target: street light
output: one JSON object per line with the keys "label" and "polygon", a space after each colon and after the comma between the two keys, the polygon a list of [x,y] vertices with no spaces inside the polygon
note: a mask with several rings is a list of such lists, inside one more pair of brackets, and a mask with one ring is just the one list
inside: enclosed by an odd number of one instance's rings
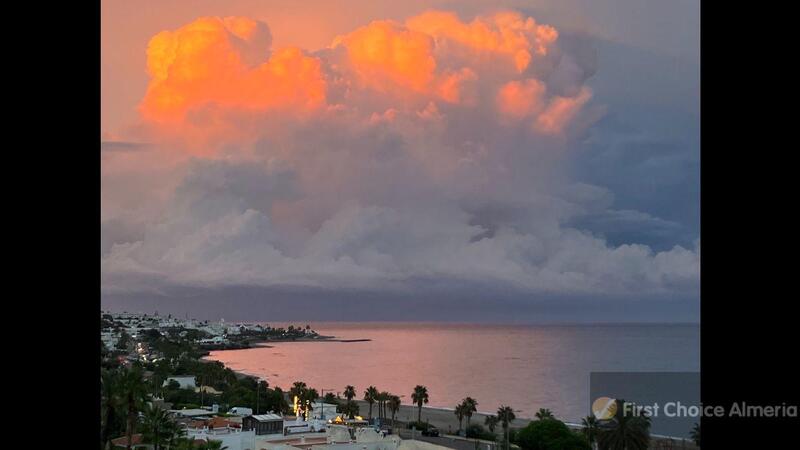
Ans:
{"label": "street light", "polygon": [[260,395],[259,391],[260,387],[260,377],[256,377],[257,387],[257,399],[256,415],[260,414],[260,410],[259,406],[260,400]]}
{"label": "street light", "polygon": [[325,406],[324,399],[324,391],[327,390],[332,393],[333,389],[321,389],[320,392],[320,398],[322,399],[320,403],[321,405],[321,411],[322,409],[321,418],[323,420],[325,420],[325,413],[324,404]]}

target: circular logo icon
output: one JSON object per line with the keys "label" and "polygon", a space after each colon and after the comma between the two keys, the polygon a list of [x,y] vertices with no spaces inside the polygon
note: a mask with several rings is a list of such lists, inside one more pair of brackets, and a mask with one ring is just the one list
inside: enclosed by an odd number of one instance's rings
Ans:
{"label": "circular logo icon", "polygon": [[600,420],[607,420],[612,418],[616,415],[617,409],[617,405],[616,400],[608,397],[599,397],[593,402],[592,407],[592,411],[596,418]]}

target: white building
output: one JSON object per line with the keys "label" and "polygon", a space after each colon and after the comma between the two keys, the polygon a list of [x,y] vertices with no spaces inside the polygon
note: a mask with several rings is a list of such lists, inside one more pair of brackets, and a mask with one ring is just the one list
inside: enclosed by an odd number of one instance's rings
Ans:
{"label": "white building", "polygon": [[[367,427],[354,430],[354,438],[346,425],[330,425],[327,430],[323,439],[316,433],[307,433],[287,439],[283,439],[272,437],[259,436],[257,448],[271,450],[290,450],[307,449],[310,445],[310,450],[399,450],[402,440],[396,435],[389,435],[385,436],[378,433],[373,429]],[[445,450],[443,448],[424,450]]]}
{"label": "white building", "polygon": [[311,404],[312,411],[310,417],[314,419],[319,419],[326,420],[335,418],[337,415],[337,405],[328,403],[315,403],[317,402]]}
{"label": "white building", "polygon": [[195,389],[196,385],[196,380],[194,375],[188,375],[184,376],[172,376],[167,378],[164,382],[163,386],[167,386],[171,381],[175,380],[179,384],[181,389]]}
{"label": "white building", "polygon": [[105,332],[101,332],[101,340],[105,346],[109,349],[114,349],[118,340],[117,334],[112,331],[107,331]]}
{"label": "white building", "polygon": [[247,431],[243,431],[239,428],[228,427],[220,428],[187,428],[187,437],[192,440],[221,441],[223,448],[227,447],[227,450],[256,450],[255,437],[255,433],[253,430]]}
{"label": "white building", "polygon": [[197,418],[210,417],[213,413],[211,411],[204,409],[183,409],[179,410],[170,410],[170,412],[177,417],[184,418]]}

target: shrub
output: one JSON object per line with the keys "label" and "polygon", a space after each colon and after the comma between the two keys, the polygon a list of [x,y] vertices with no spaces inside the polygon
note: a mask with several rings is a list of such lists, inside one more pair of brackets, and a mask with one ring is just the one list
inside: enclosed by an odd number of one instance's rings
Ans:
{"label": "shrub", "polygon": [[429,424],[425,422],[418,422],[414,421],[416,422],[410,422],[406,425],[408,429],[415,428],[418,430],[423,431],[428,429],[429,428]]}
{"label": "shrub", "polygon": [[466,430],[466,437],[471,438],[484,440],[495,441],[496,439],[496,435],[487,430],[479,424],[471,424]]}
{"label": "shrub", "polygon": [[519,431],[516,437],[517,444],[525,450],[590,450],[591,448],[587,440],[582,436],[572,431],[561,421],[554,419],[542,419],[544,420],[533,421]]}

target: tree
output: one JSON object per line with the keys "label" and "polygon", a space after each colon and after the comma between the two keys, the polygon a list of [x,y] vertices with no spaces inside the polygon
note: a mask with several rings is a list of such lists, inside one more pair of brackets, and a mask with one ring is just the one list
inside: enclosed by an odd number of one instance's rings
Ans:
{"label": "tree", "polygon": [[541,408],[535,413],[535,417],[539,420],[547,419],[551,419],[555,418],[555,417],[551,411],[551,410],[545,408]]}
{"label": "tree", "polygon": [[594,415],[590,415],[582,419],[582,424],[583,426],[582,431],[584,435],[587,439],[590,445],[594,448],[597,441],[597,437],[600,431],[598,425],[598,421]]}
{"label": "tree", "polygon": [[164,444],[168,445],[181,435],[182,430],[177,425],[169,416],[165,409],[155,406],[149,405],[144,411],[143,420],[141,425],[143,437],[145,441],[154,445],[154,450],[160,450]]}
{"label": "tree", "polygon": [[119,338],[116,343],[115,348],[118,350],[123,351],[127,350],[127,347],[131,339],[130,335],[128,335],[128,333],[123,330],[120,334]]}
{"label": "tree", "polygon": [[422,385],[416,385],[411,397],[413,402],[417,405],[418,409],[418,417],[417,422],[421,422],[421,412],[423,404],[427,404],[429,401],[429,395],[426,387]]}
{"label": "tree", "polygon": [[491,433],[494,433],[497,425],[499,424],[499,418],[495,415],[490,415],[485,418],[484,423],[487,427]]}
{"label": "tree", "polygon": [[364,399],[369,405],[369,416],[370,422],[372,419],[372,411],[373,405],[376,401],[378,396],[378,389],[374,386],[369,386],[364,393]]}
{"label": "tree", "polygon": [[349,401],[353,401],[351,400],[357,396],[356,391],[353,385],[347,385],[345,389],[343,394],[345,398]]}
{"label": "tree", "polygon": [[392,426],[394,427],[395,421],[395,416],[399,409],[401,404],[401,400],[399,396],[395,395],[391,395],[388,401],[388,407],[391,413]]}
{"label": "tree", "polygon": [[537,421],[530,422],[527,426],[520,430],[517,435],[517,443],[525,450],[590,450],[591,448],[588,442],[584,436],[573,432],[562,422],[554,418],[546,417]]}
{"label": "tree", "polygon": [[130,450],[132,445],[132,437],[136,425],[138,413],[146,400],[147,388],[143,380],[141,369],[135,366],[128,370],[125,370],[120,374],[119,381],[118,391],[122,400],[123,408],[127,415],[126,440],[126,449]]}
{"label": "tree", "polygon": [[346,415],[350,419],[354,419],[355,415],[359,415],[359,408],[358,404],[351,400],[348,400],[341,408],[341,412]]}
{"label": "tree", "polygon": [[473,413],[477,412],[477,408],[478,402],[473,398],[468,396],[462,401],[465,406],[464,414],[467,420],[467,427],[469,427],[471,419]]}
{"label": "tree", "polygon": [[454,414],[455,414],[459,422],[458,435],[461,435],[462,425],[463,419],[465,415],[466,408],[466,404],[463,402],[457,405],[454,410]]}
{"label": "tree", "polygon": [[320,397],[319,393],[316,389],[312,388],[307,390],[306,389],[304,398],[308,404],[309,403],[316,402],[319,398]]}
{"label": "tree", "polygon": [[495,441],[497,436],[492,432],[487,431],[484,427],[477,423],[471,425],[466,428],[466,437],[468,438]]}
{"label": "tree", "polygon": [[119,383],[119,373],[118,369],[101,369],[101,449],[104,449],[110,441],[113,434],[117,432],[120,424],[117,419],[120,413],[121,403],[117,391]]}
{"label": "tree", "polygon": [[383,391],[378,394],[379,410],[379,416],[381,420],[385,419],[387,415],[386,410],[387,403],[391,396],[391,394],[387,391]]}
{"label": "tree", "polygon": [[497,416],[501,423],[503,428],[506,448],[508,448],[509,441],[508,436],[509,425],[516,417],[513,410],[510,406],[501,405],[498,409]]}
{"label": "tree", "polygon": [[290,390],[290,395],[293,397],[297,396],[299,400],[303,395],[304,393],[307,388],[307,386],[305,382],[297,381],[298,382],[294,382],[292,387]]}
{"label": "tree", "polygon": [[602,450],[646,450],[649,445],[650,435],[649,431],[650,427],[650,418],[645,415],[638,415],[633,412],[632,408],[625,408],[625,400],[616,400],[617,406],[616,416],[602,424],[602,430],[598,437],[598,447]]}
{"label": "tree", "polygon": [[311,403],[316,402],[319,398],[319,394],[317,390],[313,388],[309,389],[306,389],[299,398],[304,406],[304,410],[306,410],[306,419],[308,416],[307,406],[310,409]]}
{"label": "tree", "polygon": [[323,399],[324,404],[325,403],[334,404],[338,404],[338,399],[335,394],[331,393],[333,392],[329,392],[327,393],[326,393]]}
{"label": "tree", "polygon": [[701,447],[700,432],[700,425],[699,423],[695,423],[690,433],[690,436],[694,443],[699,447]]}
{"label": "tree", "polygon": [[290,391],[290,398],[294,398],[296,397],[299,404],[299,410],[305,411],[306,407],[305,402],[308,388],[305,382],[295,381]]}

